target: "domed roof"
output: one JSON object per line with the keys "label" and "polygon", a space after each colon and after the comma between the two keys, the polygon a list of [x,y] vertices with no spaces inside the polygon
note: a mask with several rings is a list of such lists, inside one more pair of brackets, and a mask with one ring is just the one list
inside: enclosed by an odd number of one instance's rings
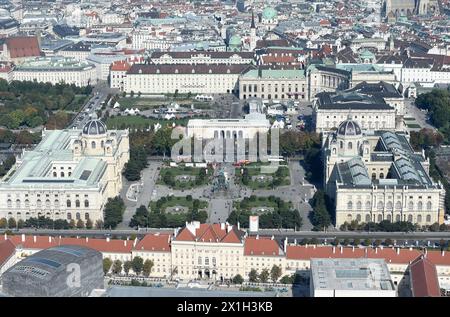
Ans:
{"label": "domed roof", "polygon": [[270,7],[266,7],[263,11],[262,13],[262,17],[267,20],[271,20],[275,18],[277,16],[277,12],[274,8]]}
{"label": "domed roof", "polygon": [[230,38],[229,43],[229,45],[232,46],[240,46],[241,44],[241,40],[240,36],[236,35],[234,35]]}
{"label": "domed roof", "polygon": [[107,130],[105,124],[101,121],[97,119],[95,119],[87,122],[83,128],[83,134],[90,135],[96,135],[105,134]]}
{"label": "domed roof", "polygon": [[355,136],[360,135],[362,134],[361,129],[358,123],[350,119],[346,119],[348,120],[342,122],[339,126],[337,131],[338,135],[345,136]]}
{"label": "domed roof", "polygon": [[366,49],[367,50],[365,50],[360,53],[360,57],[363,59],[374,59],[375,57],[375,55],[373,53]]}

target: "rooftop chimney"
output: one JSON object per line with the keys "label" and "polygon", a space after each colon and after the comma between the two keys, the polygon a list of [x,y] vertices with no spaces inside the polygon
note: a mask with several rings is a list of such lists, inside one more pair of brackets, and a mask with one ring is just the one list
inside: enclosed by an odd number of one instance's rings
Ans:
{"label": "rooftop chimney", "polygon": [[107,237],[106,240],[108,242],[110,242],[110,237]]}
{"label": "rooftop chimney", "polygon": [[441,256],[445,256],[445,250],[442,250],[441,252]]}
{"label": "rooftop chimney", "polygon": [[397,252],[396,252],[398,256],[400,253],[400,248],[397,248]]}
{"label": "rooftop chimney", "polygon": [[35,236],[33,236],[33,240],[35,244],[36,243],[37,237]]}
{"label": "rooftop chimney", "polygon": [[7,234],[5,232],[4,236],[4,240],[7,240]]}
{"label": "rooftop chimney", "polygon": [[343,251],[343,246],[340,246],[340,252],[342,255]]}
{"label": "rooftop chimney", "polygon": [[336,250],[335,246],[333,246],[332,251],[333,254],[335,254],[335,248]]}
{"label": "rooftop chimney", "polygon": [[124,240],[124,245],[126,248],[127,244],[127,240]]}
{"label": "rooftop chimney", "polygon": [[86,243],[90,242],[89,241],[89,238],[87,236],[86,238]]}
{"label": "rooftop chimney", "polygon": [[376,246],[375,250],[375,254],[379,253],[378,252],[378,248]]}
{"label": "rooftop chimney", "polygon": [[257,233],[256,238],[257,239],[259,239],[259,235]]}
{"label": "rooftop chimney", "polygon": [[21,241],[24,242],[25,242],[25,234],[22,234],[21,237]]}
{"label": "rooftop chimney", "polygon": [[274,240],[274,235],[272,235],[271,238],[271,240]]}
{"label": "rooftop chimney", "polygon": [[220,226],[221,230],[225,230],[225,223],[221,223]]}
{"label": "rooftop chimney", "polygon": [[286,237],[285,236],[284,242],[284,246],[283,250],[284,248],[284,253],[288,252],[287,251],[288,238]]}
{"label": "rooftop chimney", "polygon": [[356,251],[355,250],[355,246],[352,246],[352,252]]}
{"label": "rooftop chimney", "polygon": [[50,236],[48,238],[50,244],[51,242],[52,237]]}

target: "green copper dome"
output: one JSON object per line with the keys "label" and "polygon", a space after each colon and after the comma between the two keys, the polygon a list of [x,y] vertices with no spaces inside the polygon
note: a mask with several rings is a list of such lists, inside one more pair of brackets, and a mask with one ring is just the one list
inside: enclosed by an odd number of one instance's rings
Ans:
{"label": "green copper dome", "polygon": [[238,35],[234,35],[230,38],[229,43],[229,45],[232,46],[240,46],[241,44],[241,39]]}
{"label": "green copper dome", "polygon": [[270,7],[266,7],[263,11],[262,13],[262,17],[267,20],[271,20],[277,17],[277,12],[274,8]]}
{"label": "green copper dome", "polygon": [[360,53],[360,58],[363,59],[374,59],[375,57],[375,55],[371,52],[368,50],[364,50],[364,51]]}

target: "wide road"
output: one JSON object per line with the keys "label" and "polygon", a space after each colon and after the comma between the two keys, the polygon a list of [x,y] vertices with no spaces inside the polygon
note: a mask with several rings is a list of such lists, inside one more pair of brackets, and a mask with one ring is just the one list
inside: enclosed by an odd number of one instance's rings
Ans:
{"label": "wide road", "polygon": [[[306,238],[316,238],[320,240],[326,239],[328,240],[336,238],[343,239],[364,239],[368,238],[373,239],[388,239],[415,240],[424,241],[428,240],[433,241],[438,241],[442,239],[446,240],[450,240],[450,232],[411,232],[407,233],[401,232],[346,232],[342,231],[330,232],[301,231],[270,229],[263,229],[257,233],[262,236],[273,236],[278,240],[288,237],[289,241],[296,239],[299,240]],[[102,237],[111,235],[118,236],[122,236],[133,235],[142,236],[148,233],[164,232],[173,233],[175,229],[169,228],[161,228],[159,229],[147,229],[135,230],[131,229],[115,230],[75,230],[25,229],[13,230],[14,234],[24,234],[64,236],[95,236]],[[5,229],[0,229],[0,234],[4,234]],[[252,233],[254,236],[256,233]]]}

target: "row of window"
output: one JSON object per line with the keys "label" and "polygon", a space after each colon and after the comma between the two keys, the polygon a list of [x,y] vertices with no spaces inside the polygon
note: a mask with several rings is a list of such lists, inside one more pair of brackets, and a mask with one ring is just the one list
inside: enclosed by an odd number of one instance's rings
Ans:
{"label": "row of window", "polygon": [[[380,210],[386,209],[387,210],[392,210],[393,208],[393,203],[390,201],[387,202],[385,207],[383,201],[379,201],[377,205],[377,209]],[[417,204],[416,208],[419,212],[423,210],[423,202],[419,201]],[[432,201],[428,201],[426,204],[426,210],[427,210],[431,211],[433,207]],[[347,209],[352,210],[354,205],[352,201],[347,202]],[[395,209],[402,209],[402,204],[399,200],[395,204]],[[370,201],[366,201],[365,205],[366,209],[370,209],[372,208],[372,204]],[[414,211],[414,204],[411,200],[408,204],[408,209],[412,211],[413,209]],[[356,208],[357,210],[362,209],[362,203],[363,202],[359,201],[356,204]]]}
{"label": "row of window", "polygon": [[[18,198],[15,202],[15,208],[22,208],[21,202]],[[51,202],[48,198],[46,201],[45,199],[45,208],[51,208]],[[8,198],[7,203],[7,207],[9,208],[13,208],[12,200]],[[30,202],[27,198],[24,202],[24,206],[25,208],[29,208],[30,206]],[[42,206],[42,202],[39,198],[36,202],[36,206],[37,208],[41,208]],[[60,204],[59,200],[55,200],[54,203],[54,208],[59,208]],[[68,208],[72,207],[72,201],[67,199],[66,204]],[[84,208],[88,208],[90,204],[88,200],[84,200]],[[75,207],[81,207],[81,203],[80,200],[76,200],[75,203]]]}
{"label": "row of window", "polygon": [[[406,215],[403,216],[403,220],[400,214],[398,214],[394,217],[396,222],[401,221],[407,221],[413,223],[414,221],[413,215],[409,214],[406,218]],[[384,219],[383,215],[379,214],[376,219],[378,223],[384,220],[391,221],[392,221],[393,218],[392,218],[391,214],[387,214],[385,218]],[[355,219],[353,219],[353,218],[352,214],[348,214],[347,217],[347,221],[350,222],[353,220],[356,220],[361,223],[363,217],[359,214],[357,214]],[[374,221],[376,220],[372,218],[370,214],[366,214],[365,219],[366,224],[368,222]],[[421,222],[422,224],[423,219],[422,215],[417,215],[416,222],[420,224]],[[426,223],[430,223],[431,221],[431,215],[426,215]]]}
{"label": "row of window", "polygon": [[[39,212],[38,214],[37,212],[37,217],[39,217],[44,216],[48,218],[52,218],[52,214],[50,212],[44,213]],[[18,213],[14,213],[17,219],[21,219],[22,215],[22,213],[20,212],[16,212]],[[72,220],[72,214],[73,213],[69,212],[66,215],[68,221]],[[81,219],[81,215],[78,211],[75,215],[75,220],[79,220]],[[26,219],[32,217],[31,213],[29,212],[24,213]],[[58,219],[60,215],[61,214],[57,212],[55,213],[54,214],[54,219]],[[89,219],[89,213],[86,212],[84,215],[84,219],[87,220]],[[8,212],[8,217],[13,217],[14,215],[12,212]]]}

